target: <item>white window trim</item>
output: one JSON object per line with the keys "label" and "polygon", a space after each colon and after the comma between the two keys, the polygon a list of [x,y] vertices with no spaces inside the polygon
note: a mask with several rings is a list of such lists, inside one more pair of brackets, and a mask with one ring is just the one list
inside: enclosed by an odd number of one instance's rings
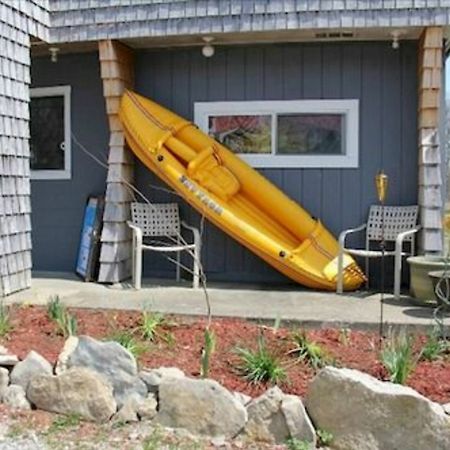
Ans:
{"label": "white window trim", "polygon": [[[298,100],[276,101],[236,101],[214,102],[195,102],[194,107],[194,120],[196,124],[203,132],[208,133],[208,119],[210,115],[259,115],[264,114],[268,115],[292,113],[302,113],[345,114],[345,154],[339,155],[277,155],[273,154],[261,155],[237,154],[244,160],[254,167],[269,168],[357,168],[359,164],[359,99],[331,99],[329,100]],[[272,132],[272,149],[276,135]],[[273,121],[273,127],[276,127],[276,121]]]}
{"label": "white window trim", "polygon": [[65,146],[64,153],[64,170],[31,170],[31,180],[71,180],[71,162],[72,158],[71,149],[71,86],[67,85],[63,85],[61,86],[57,86],[33,88],[30,89],[30,97],[33,98],[39,97],[64,96],[64,142]]}

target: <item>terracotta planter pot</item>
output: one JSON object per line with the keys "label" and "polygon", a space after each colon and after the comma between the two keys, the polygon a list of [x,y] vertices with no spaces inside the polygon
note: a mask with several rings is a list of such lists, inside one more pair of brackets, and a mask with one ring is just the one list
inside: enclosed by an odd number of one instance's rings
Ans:
{"label": "terracotta planter pot", "polygon": [[429,275],[429,272],[442,271],[449,267],[450,270],[450,264],[448,261],[446,266],[445,258],[441,256],[413,256],[406,259],[410,268],[410,294],[415,298],[423,302],[435,304],[435,294],[432,280]]}

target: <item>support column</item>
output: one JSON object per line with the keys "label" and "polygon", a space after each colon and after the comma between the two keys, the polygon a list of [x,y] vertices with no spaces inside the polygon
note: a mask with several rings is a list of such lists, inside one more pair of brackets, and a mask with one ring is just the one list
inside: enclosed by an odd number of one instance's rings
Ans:
{"label": "support column", "polygon": [[132,154],[126,147],[123,130],[118,115],[121,96],[126,88],[133,88],[134,66],[133,54],[131,49],[116,41],[107,40],[99,42],[99,55],[103,85],[103,89],[110,131],[107,183],[101,242],[99,282],[118,282],[131,277],[131,234],[126,222],[130,216],[130,203],[134,197],[127,183],[133,184],[134,160]]}
{"label": "support column", "polygon": [[442,27],[430,27],[423,30],[419,45],[419,59],[418,63],[419,79],[419,101],[418,118],[419,194],[420,217],[422,229],[419,241],[419,247],[422,253],[427,254],[440,253],[443,247],[442,218],[443,210],[441,164],[441,148],[439,144],[440,109],[442,90],[443,32]]}

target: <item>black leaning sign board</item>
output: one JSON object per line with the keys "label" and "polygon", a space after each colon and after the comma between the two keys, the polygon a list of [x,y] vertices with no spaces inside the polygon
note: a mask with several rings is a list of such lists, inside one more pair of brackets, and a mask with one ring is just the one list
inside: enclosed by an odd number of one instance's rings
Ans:
{"label": "black leaning sign board", "polygon": [[85,210],[76,267],[76,273],[85,281],[96,281],[98,273],[100,246],[100,241],[104,203],[103,197],[97,196],[89,196]]}

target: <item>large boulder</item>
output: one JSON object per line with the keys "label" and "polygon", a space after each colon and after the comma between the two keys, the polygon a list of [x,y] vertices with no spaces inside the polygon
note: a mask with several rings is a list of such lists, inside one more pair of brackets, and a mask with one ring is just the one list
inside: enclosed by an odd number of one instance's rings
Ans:
{"label": "large boulder", "polygon": [[333,433],[333,448],[344,450],[396,450],[400,449],[417,450],[431,449],[436,450],[450,449],[450,419],[444,412],[442,406],[430,401],[409,387],[383,382],[356,370],[325,367],[313,380],[308,390],[305,401],[307,410],[316,427]]}
{"label": "large boulder", "polygon": [[6,368],[0,367],[0,402],[2,402],[4,393],[9,383],[9,372]]}
{"label": "large boulder", "polygon": [[296,396],[284,394],[278,387],[273,387],[257,398],[253,400],[247,405],[248,419],[244,432],[251,440],[264,442],[281,444],[291,437],[302,441],[308,442],[315,447],[316,439],[315,430],[307,414],[300,398]]}
{"label": "large boulder", "polygon": [[159,409],[156,419],[161,425],[176,428],[182,428],[194,434],[213,436],[224,436],[228,438],[234,437],[239,433],[246,423],[247,415],[245,408],[233,395],[218,383],[212,380],[198,380],[186,378],[168,379],[159,384]]}
{"label": "large boulder", "polygon": [[139,376],[146,385],[149,392],[157,394],[160,384],[164,381],[170,379],[177,379],[184,378],[185,376],[184,372],[176,367],[161,367],[154,369],[145,369],[139,372]]}
{"label": "large boulder", "polygon": [[39,409],[64,414],[77,414],[88,420],[102,422],[107,421],[116,411],[116,402],[113,396],[113,388],[106,378],[99,374],[99,373],[87,368],[74,368],[64,372],[58,376],[46,375],[41,375],[33,378],[29,383],[27,391],[27,398]]}
{"label": "large boulder", "polygon": [[138,370],[136,361],[133,355],[121,345],[116,342],[101,342],[87,336],[81,336],[79,337],[72,337],[67,340],[63,349],[58,359],[56,370],[57,374],[74,367],[85,367],[93,370],[103,375],[112,384],[114,391],[114,396],[119,407],[122,406],[128,397],[138,396],[145,398],[148,392],[145,384],[138,376]]}
{"label": "large boulder", "polygon": [[29,382],[34,376],[41,375],[52,375],[52,365],[43,357],[35,351],[30,351],[25,359],[16,364],[10,375],[11,384],[21,385],[26,392]]}
{"label": "large boulder", "polygon": [[8,406],[15,409],[21,409],[30,410],[31,408],[30,402],[26,399],[26,393],[22,386],[11,384],[5,390],[3,396],[3,403]]}

